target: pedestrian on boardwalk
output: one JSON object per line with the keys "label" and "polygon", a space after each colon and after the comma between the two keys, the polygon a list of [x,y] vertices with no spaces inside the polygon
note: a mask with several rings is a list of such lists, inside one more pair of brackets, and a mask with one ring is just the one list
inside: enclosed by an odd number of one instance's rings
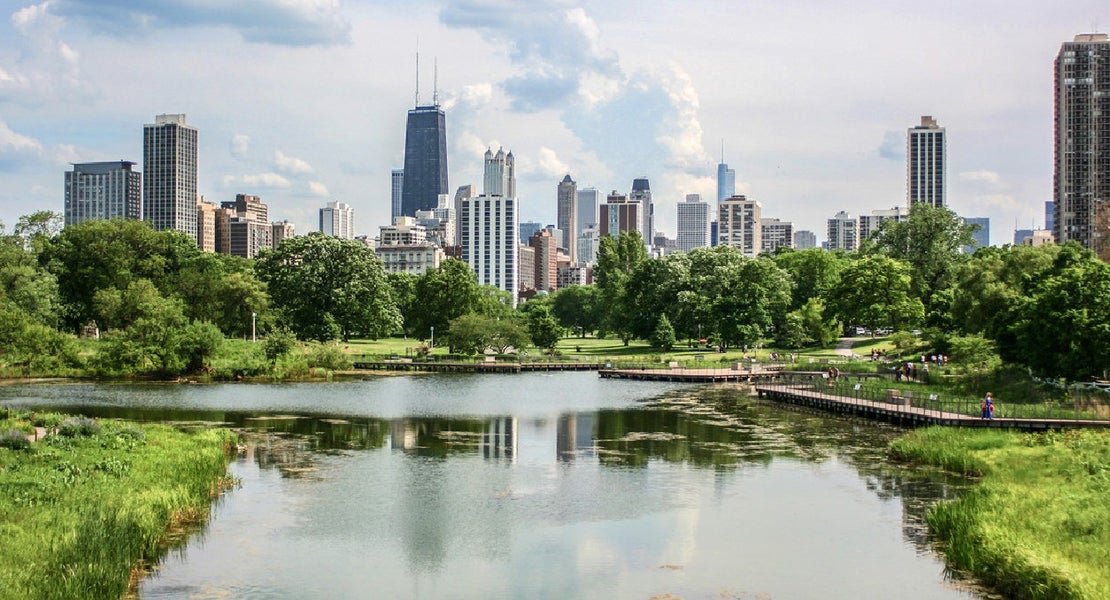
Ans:
{"label": "pedestrian on boardwalk", "polygon": [[992,419],[994,411],[993,398],[993,393],[988,392],[985,397],[983,402],[981,405],[981,417],[984,419]]}

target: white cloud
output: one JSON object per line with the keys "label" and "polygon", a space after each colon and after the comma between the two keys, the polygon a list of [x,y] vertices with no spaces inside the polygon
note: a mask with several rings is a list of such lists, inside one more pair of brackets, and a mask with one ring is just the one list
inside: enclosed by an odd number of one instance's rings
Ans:
{"label": "white cloud", "polygon": [[309,181],[307,185],[309,193],[315,196],[324,197],[329,197],[330,193],[326,186],[322,183],[317,181]]}
{"label": "white cloud", "polygon": [[883,139],[878,148],[878,155],[882,158],[895,161],[902,161],[906,159],[905,148],[905,133],[901,131],[886,130],[883,135]]}
{"label": "white cloud", "polygon": [[63,144],[55,147],[53,154],[53,158],[56,163],[63,165],[67,165],[73,163],[82,162],[79,153],[74,145],[69,145]]}
{"label": "white cloud", "polygon": [[[229,175],[222,178],[223,185],[228,188],[237,187],[277,189],[289,189],[292,185],[288,179],[279,174],[271,172],[264,172],[266,173],[246,174],[238,177]],[[244,190],[244,193],[250,193],[250,190]]]}
{"label": "white cloud", "polygon": [[308,163],[302,159],[286,155],[280,151],[276,151],[274,160],[277,169],[283,172],[291,174],[305,174],[314,172],[313,167]]}
{"label": "white cloud", "polygon": [[461,90],[455,93],[450,94],[441,104],[444,110],[451,110],[457,107],[477,108],[489,104],[493,98],[493,85],[487,82],[463,86]]}
{"label": "white cloud", "polygon": [[974,171],[968,171],[959,173],[959,179],[963,181],[980,182],[993,185],[996,185],[1000,183],[1000,177],[998,173],[987,170],[978,170]]}
{"label": "white cloud", "polygon": [[553,178],[560,178],[570,171],[569,165],[560,159],[554,150],[543,145],[539,150],[536,165],[537,170],[544,175]]}
{"label": "white cloud", "polygon": [[233,136],[230,141],[230,151],[231,155],[237,158],[244,158],[249,152],[251,139],[248,135],[239,133]]}
{"label": "white cloud", "polygon": [[80,53],[60,37],[64,20],[50,13],[56,0],[48,0],[42,3],[25,7],[13,13],[10,17],[11,25],[18,35],[15,39],[19,47],[19,57],[15,64],[5,69],[0,69],[0,99],[13,99],[29,105],[35,105],[61,97],[73,98],[89,98],[95,87],[83,80],[80,65]]}
{"label": "white cloud", "polygon": [[41,154],[43,147],[39,141],[31,137],[20,134],[10,129],[4,121],[0,119],[0,156],[11,154]]}

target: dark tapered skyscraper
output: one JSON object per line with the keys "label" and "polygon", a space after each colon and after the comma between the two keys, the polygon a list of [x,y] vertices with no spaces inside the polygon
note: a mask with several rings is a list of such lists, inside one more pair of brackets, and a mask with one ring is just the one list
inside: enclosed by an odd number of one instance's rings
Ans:
{"label": "dark tapered skyscraper", "polygon": [[405,216],[415,216],[416,211],[436,209],[439,194],[448,194],[448,175],[445,118],[445,113],[437,103],[430,106],[417,106],[408,112],[403,173],[404,179],[402,193],[401,214]]}

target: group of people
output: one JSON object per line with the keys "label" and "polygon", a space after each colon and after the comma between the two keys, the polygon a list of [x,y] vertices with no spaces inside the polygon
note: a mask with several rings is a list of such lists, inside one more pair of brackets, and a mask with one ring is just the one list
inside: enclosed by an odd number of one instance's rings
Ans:
{"label": "group of people", "polygon": [[981,418],[986,419],[992,419],[994,415],[993,393],[988,392],[985,397],[981,405]]}

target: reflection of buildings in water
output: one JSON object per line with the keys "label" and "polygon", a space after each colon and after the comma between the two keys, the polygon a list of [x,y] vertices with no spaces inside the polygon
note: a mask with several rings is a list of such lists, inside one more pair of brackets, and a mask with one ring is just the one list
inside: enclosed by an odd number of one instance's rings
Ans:
{"label": "reflection of buildings in water", "polygon": [[504,460],[511,462],[516,462],[518,443],[518,430],[516,417],[499,417],[487,422],[479,447],[479,453],[487,459]]}
{"label": "reflection of buildings in water", "polygon": [[416,422],[406,419],[395,419],[390,422],[390,448],[396,450],[413,450],[417,448],[418,444],[418,426]]}
{"label": "reflection of buildings in water", "polygon": [[900,500],[902,507],[901,519],[903,539],[910,543],[920,552],[932,551],[934,541],[929,531],[926,519],[927,510],[936,503],[953,500],[973,485],[970,479],[945,473],[897,472],[889,472],[884,469],[869,473],[866,465],[856,465],[863,475],[868,489],[884,500]]}
{"label": "reflection of buildings in water", "polygon": [[592,454],[595,449],[596,425],[595,413],[567,413],[560,415],[557,421],[556,452],[556,457],[558,461],[573,462],[579,454]]}

